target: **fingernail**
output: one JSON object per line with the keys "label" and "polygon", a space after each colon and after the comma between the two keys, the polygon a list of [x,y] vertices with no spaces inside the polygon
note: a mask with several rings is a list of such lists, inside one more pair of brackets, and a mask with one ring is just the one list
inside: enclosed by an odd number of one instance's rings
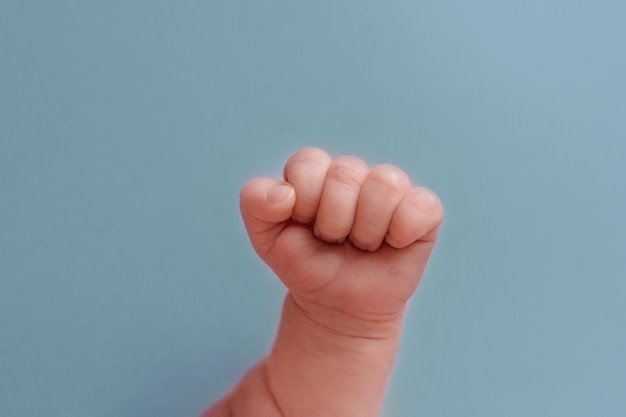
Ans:
{"label": "fingernail", "polygon": [[292,187],[288,185],[284,184],[276,184],[271,187],[267,192],[266,197],[267,201],[271,203],[277,203],[283,201],[289,197],[292,191]]}
{"label": "fingernail", "polygon": [[308,217],[295,214],[292,217],[293,221],[297,222],[298,223],[305,224],[305,225],[309,224],[313,222],[313,218],[312,217]]}
{"label": "fingernail", "polygon": [[369,251],[368,247],[367,246],[362,244],[355,240],[353,236],[349,234],[348,238],[352,244],[352,245],[361,250],[365,251]]}
{"label": "fingernail", "polygon": [[334,239],[328,238],[323,235],[314,227],[313,232],[316,237],[317,238],[323,241],[330,243],[340,244],[344,242],[346,238],[345,237]]}

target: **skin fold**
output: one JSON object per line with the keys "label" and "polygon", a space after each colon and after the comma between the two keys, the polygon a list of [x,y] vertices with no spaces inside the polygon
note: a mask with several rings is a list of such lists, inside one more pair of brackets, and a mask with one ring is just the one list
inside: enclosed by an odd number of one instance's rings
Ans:
{"label": "skin fold", "polygon": [[408,177],[398,166],[380,165],[370,168],[361,160],[353,156],[332,157],[319,148],[305,148],[292,155],[284,166],[284,181],[261,177],[250,180],[240,191],[240,205],[242,218],[252,245],[258,255],[275,273],[287,288],[279,329],[272,350],[242,377],[240,382],[224,397],[205,413],[202,417],[379,417],[401,336],[403,316],[409,299],[419,284],[434,246],[443,217],[443,207],[438,197],[427,188],[412,186]]}

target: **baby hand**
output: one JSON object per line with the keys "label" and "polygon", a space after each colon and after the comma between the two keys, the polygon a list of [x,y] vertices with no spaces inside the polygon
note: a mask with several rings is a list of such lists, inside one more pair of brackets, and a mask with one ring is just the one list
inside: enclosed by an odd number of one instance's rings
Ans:
{"label": "baby hand", "polygon": [[412,187],[408,176],[400,169],[392,165],[379,165],[370,169],[362,160],[351,156],[343,156],[333,160],[325,151],[315,148],[306,148],[295,153],[287,162],[284,169],[284,182],[268,178],[254,178],[241,189],[241,212],[245,226],[254,249],[282,281],[299,307],[333,330],[346,333],[365,332],[369,327],[363,324],[400,320],[406,304],[417,287],[435,243],[443,215],[442,203],[433,192],[423,187]]}

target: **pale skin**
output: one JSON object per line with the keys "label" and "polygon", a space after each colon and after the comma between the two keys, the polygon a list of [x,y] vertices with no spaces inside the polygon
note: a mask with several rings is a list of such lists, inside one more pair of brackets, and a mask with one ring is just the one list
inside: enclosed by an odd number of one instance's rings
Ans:
{"label": "pale skin", "polygon": [[209,417],[376,417],[380,415],[386,389],[401,337],[403,318],[409,299],[417,288],[435,244],[443,217],[443,207],[438,197],[427,188],[413,186],[407,175],[398,167],[391,165],[368,166],[353,155],[334,158],[319,148],[305,148],[291,156],[284,167],[284,181],[267,178],[254,178],[242,188],[240,195],[241,214],[252,245],[258,255],[275,273],[287,288],[279,330],[270,353],[249,370],[234,388],[202,416]]}

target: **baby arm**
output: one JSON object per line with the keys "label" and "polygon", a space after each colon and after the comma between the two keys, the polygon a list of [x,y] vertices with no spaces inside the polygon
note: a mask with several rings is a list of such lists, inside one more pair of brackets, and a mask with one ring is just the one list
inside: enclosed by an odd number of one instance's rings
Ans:
{"label": "baby arm", "polygon": [[254,178],[243,187],[240,197],[242,217],[251,242],[256,252],[272,269],[287,288],[279,330],[271,352],[247,373],[230,393],[205,413],[204,417],[335,417],[377,417],[380,413],[386,388],[401,337],[403,316],[408,300],[416,289],[436,240],[444,212],[440,201],[432,191],[422,187],[413,187],[404,171],[392,165],[381,165],[371,168],[358,158],[345,156],[333,160],[325,151],[308,147],[296,153],[286,162],[283,181],[266,178]]}

